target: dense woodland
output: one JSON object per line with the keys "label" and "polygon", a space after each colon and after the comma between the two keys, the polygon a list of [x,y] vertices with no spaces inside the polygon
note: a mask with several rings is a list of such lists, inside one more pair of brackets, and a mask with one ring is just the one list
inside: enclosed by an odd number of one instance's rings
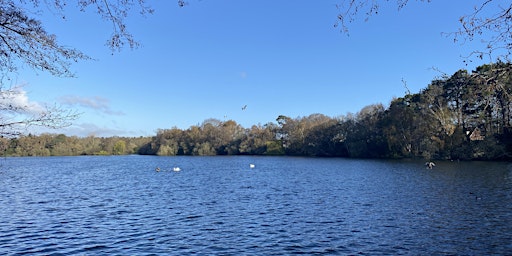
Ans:
{"label": "dense woodland", "polygon": [[494,64],[484,65],[471,72],[460,70],[452,75],[433,80],[426,88],[415,94],[409,93],[402,97],[393,99],[388,107],[378,104],[366,106],[357,113],[334,117],[317,114],[301,117],[278,116],[275,122],[244,128],[233,120],[223,121],[211,118],[198,125],[192,126],[185,130],[175,128],[159,130],[155,137],[126,138],[122,137],[100,138],[91,136],[83,138],[49,134],[22,136],[10,139],[4,138],[0,139],[0,147],[6,156],[92,155],[133,154],[162,155],[285,155],[374,158],[399,158],[458,159],[501,160],[512,159],[512,129],[511,124],[512,112],[512,64],[499,62]]}

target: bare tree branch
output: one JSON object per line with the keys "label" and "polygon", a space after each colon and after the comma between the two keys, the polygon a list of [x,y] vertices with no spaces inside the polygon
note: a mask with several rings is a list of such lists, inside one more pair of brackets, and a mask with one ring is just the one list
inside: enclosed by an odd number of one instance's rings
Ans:
{"label": "bare tree branch", "polygon": [[21,134],[24,131],[33,126],[38,126],[56,129],[62,128],[71,125],[71,122],[79,118],[79,116],[82,114],[70,109],[66,109],[56,105],[48,105],[42,106],[37,103],[29,102],[21,86],[16,86],[12,88],[0,90],[0,136],[12,136]]}
{"label": "bare tree branch", "polygon": [[[461,27],[458,31],[442,33],[453,38],[455,42],[461,41],[463,42],[472,41],[478,37],[485,44],[484,49],[474,49],[466,58],[468,59],[474,55],[481,59],[487,56],[493,61],[500,59],[508,60],[512,53],[512,3],[505,3],[495,0],[482,0],[482,3],[475,7],[472,13],[462,15],[459,20]],[[339,13],[335,27],[340,27],[341,32],[349,34],[348,25],[363,14],[366,21],[372,16],[377,14],[382,3],[392,2],[389,0],[342,0],[337,6]],[[398,10],[403,9],[409,2],[409,0],[395,0]],[[429,2],[432,0],[415,0],[422,2]]]}

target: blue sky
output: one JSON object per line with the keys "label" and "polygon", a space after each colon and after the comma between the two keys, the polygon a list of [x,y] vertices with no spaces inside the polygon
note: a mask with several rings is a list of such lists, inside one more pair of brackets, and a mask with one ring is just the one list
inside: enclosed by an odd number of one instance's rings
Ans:
{"label": "blue sky", "polygon": [[232,119],[245,127],[272,122],[280,115],[295,117],[318,113],[333,117],[357,112],[367,105],[381,103],[387,106],[392,99],[406,94],[402,78],[414,94],[424,87],[439,74],[433,67],[451,75],[460,68],[471,69],[488,61],[476,61],[465,67],[462,56],[469,54],[471,48],[482,46],[478,42],[454,43],[453,38],[444,36],[441,32],[453,32],[459,29],[458,17],[471,12],[478,1],[435,1],[428,3],[412,1],[402,11],[397,11],[396,1],[384,2],[379,14],[366,21],[364,16],[349,25],[350,35],[342,34],[339,28],[334,28],[337,14],[336,1],[215,0],[190,1],[188,6],[180,9],[174,0],[149,2],[157,12],[146,17],[134,14],[127,21],[129,29],[142,44],[141,48],[112,53],[104,44],[111,32],[111,25],[103,21],[91,10],[85,13],[70,10],[66,21],[62,21],[58,16],[46,15],[42,17],[48,31],[55,33],[62,44],[78,48],[96,60],[73,64],[77,78],[58,78],[30,69],[20,71],[14,83],[21,84],[30,102],[57,104],[83,112],[82,116],[70,127],[49,132],[83,136],[153,136],[157,130],[175,127],[184,129],[210,118],[223,120]]}

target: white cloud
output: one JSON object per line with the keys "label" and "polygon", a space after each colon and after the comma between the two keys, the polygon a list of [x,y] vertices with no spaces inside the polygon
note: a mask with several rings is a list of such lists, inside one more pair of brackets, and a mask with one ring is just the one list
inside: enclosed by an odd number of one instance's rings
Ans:
{"label": "white cloud", "polygon": [[64,96],[60,98],[61,104],[76,106],[93,109],[109,115],[124,115],[123,111],[115,111],[111,110],[110,106],[110,102],[108,99],[98,96],[90,98],[83,97],[71,95],[67,95],[69,96]]}
{"label": "white cloud", "polygon": [[20,86],[5,90],[0,90],[0,109],[15,110],[20,113],[33,114],[41,113],[45,108],[36,102],[30,101],[27,95],[27,92],[23,90],[24,89]]}

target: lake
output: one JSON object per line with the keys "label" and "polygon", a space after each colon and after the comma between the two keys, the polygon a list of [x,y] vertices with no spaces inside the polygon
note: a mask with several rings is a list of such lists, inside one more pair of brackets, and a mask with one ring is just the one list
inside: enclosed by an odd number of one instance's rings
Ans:
{"label": "lake", "polygon": [[[79,157],[56,157],[0,158],[0,255],[30,254],[35,255],[286,255],[294,254],[321,255],[381,255],[483,255],[512,254],[512,164],[503,162],[437,162],[432,170],[426,169],[422,162],[409,160],[363,160],[328,158],[224,156],[206,157],[106,156],[83,156]],[[173,167],[180,167],[180,172],[172,171]]]}

